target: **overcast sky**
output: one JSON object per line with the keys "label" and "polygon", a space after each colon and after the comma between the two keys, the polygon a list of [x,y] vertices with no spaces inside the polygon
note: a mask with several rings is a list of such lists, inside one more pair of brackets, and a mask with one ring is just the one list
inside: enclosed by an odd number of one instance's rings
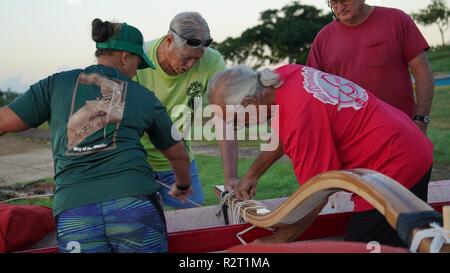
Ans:
{"label": "overcast sky", "polygon": [[[29,85],[47,76],[56,72],[74,68],[81,68],[95,63],[94,50],[96,45],[90,38],[90,24],[93,18],[126,22],[139,28],[147,41],[161,36],[167,32],[169,23],[175,14],[184,11],[199,11],[209,24],[213,38],[219,42],[226,38],[239,36],[244,30],[257,24],[260,12],[269,9],[278,9],[293,1],[278,0],[126,0],[0,0],[0,35],[1,39],[0,62],[0,89],[4,90],[10,88],[19,92],[26,91]],[[408,13],[424,8],[429,4],[431,0],[366,0],[369,4],[393,7],[401,9]],[[426,28],[419,26],[423,34],[431,45],[436,45],[440,43],[440,37],[436,26]],[[315,6],[328,11],[325,0],[302,0],[301,3]],[[450,29],[446,33],[446,40],[450,40]],[[450,7],[450,0],[446,1]]]}

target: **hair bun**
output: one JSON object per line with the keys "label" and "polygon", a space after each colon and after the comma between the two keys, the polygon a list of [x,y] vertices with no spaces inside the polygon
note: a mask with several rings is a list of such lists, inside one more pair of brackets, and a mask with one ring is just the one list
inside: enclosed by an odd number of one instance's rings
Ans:
{"label": "hair bun", "polygon": [[277,88],[282,85],[282,81],[280,80],[280,76],[269,69],[263,69],[262,71],[258,72],[258,77],[261,84],[266,87],[272,87]]}
{"label": "hair bun", "polygon": [[92,21],[92,39],[96,42],[103,42],[107,40],[113,34],[114,30],[113,24],[107,21],[103,22],[103,21],[97,18]]}

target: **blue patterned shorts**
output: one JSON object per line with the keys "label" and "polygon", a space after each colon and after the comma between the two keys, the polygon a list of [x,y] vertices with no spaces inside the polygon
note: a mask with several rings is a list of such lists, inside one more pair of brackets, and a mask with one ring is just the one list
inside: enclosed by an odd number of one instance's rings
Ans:
{"label": "blue patterned shorts", "polygon": [[65,211],[56,217],[57,227],[57,240],[59,251],[63,253],[71,252],[84,253],[109,253],[113,252],[122,253],[155,253],[168,252],[167,231],[164,215],[156,194],[147,196],[129,197],[117,199],[79,207]]}

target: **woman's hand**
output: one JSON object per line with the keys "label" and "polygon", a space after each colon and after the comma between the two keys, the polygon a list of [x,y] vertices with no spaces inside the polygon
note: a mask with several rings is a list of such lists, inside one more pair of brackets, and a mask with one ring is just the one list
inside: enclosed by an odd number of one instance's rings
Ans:
{"label": "woman's hand", "polygon": [[258,180],[257,179],[244,177],[240,180],[239,184],[235,186],[235,191],[236,197],[240,200],[247,200],[253,198],[256,194],[256,186],[258,182]]}
{"label": "woman's hand", "polygon": [[169,190],[169,195],[173,196],[173,197],[178,199],[183,203],[187,202],[186,201],[187,196],[188,196],[193,193],[192,187],[190,184],[185,186],[178,185],[177,183],[174,183],[170,191]]}

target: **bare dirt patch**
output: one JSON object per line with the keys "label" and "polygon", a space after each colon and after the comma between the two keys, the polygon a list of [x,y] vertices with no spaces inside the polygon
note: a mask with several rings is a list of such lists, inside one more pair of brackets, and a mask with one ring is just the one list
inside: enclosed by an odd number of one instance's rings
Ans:
{"label": "bare dirt patch", "polygon": [[25,187],[31,182],[36,182],[53,176],[53,163],[49,141],[41,138],[33,138],[15,134],[7,134],[0,138],[0,196],[13,197],[19,196],[23,193],[39,193],[40,189]]}
{"label": "bare dirt patch", "polygon": [[34,150],[51,147],[50,146],[49,140],[31,138],[17,135],[15,134],[7,134],[0,138],[0,156],[18,154],[27,153]]}

